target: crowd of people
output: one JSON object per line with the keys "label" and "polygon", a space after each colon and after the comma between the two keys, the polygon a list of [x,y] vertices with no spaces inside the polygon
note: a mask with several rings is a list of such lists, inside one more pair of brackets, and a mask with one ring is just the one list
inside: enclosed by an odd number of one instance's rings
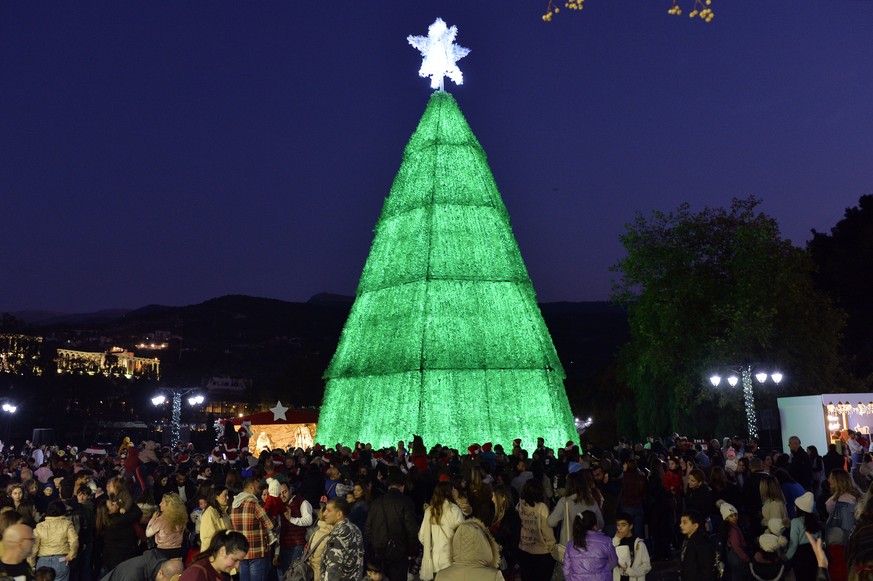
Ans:
{"label": "crowd of people", "polygon": [[540,440],[526,447],[517,439],[509,450],[489,442],[460,451],[434,444],[428,449],[420,438],[379,451],[366,444],[262,452],[255,458],[243,444],[229,460],[226,442],[201,455],[186,445],[173,450],[148,441],[136,444],[126,438],[118,452],[29,445],[4,457],[0,503],[0,577],[73,581],[110,580],[209,581],[233,577],[243,581],[314,579],[318,581],[495,580],[552,581],[644,580],[656,561],[668,562],[682,581],[733,580],[873,580],[873,504],[868,485],[873,466],[865,436],[854,434],[841,446],[832,445],[824,457],[792,436],[787,453],[761,450],[754,438],[695,443],[675,435],[634,444],[623,440],[610,449],[581,448],[572,441],[556,451]]}

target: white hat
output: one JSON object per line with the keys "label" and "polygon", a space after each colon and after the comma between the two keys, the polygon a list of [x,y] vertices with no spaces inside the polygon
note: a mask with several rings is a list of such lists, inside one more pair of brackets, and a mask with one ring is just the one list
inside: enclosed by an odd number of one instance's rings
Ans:
{"label": "white hat", "polygon": [[779,538],[775,535],[768,533],[763,533],[759,538],[759,545],[762,551],[771,553],[776,552],[779,546]]}
{"label": "white hat", "polygon": [[772,518],[768,520],[767,527],[767,532],[777,536],[781,535],[784,528],[784,521],[780,518]]}
{"label": "white hat", "polygon": [[718,504],[721,516],[723,520],[727,520],[728,517],[732,515],[737,515],[738,513],[737,509],[731,504],[724,501],[720,501],[716,504]]}
{"label": "white hat", "polygon": [[799,497],[795,499],[795,504],[797,508],[806,513],[810,514],[814,513],[815,509],[815,504],[813,494],[810,492],[806,492]]}

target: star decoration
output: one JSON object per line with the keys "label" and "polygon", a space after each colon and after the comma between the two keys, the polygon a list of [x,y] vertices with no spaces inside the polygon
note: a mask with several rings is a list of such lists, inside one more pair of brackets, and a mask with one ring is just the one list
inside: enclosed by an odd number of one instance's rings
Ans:
{"label": "star decoration", "polygon": [[455,63],[468,54],[471,50],[455,44],[457,26],[448,27],[441,18],[437,18],[435,22],[428,28],[428,36],[408,36],[407,41],[414,47],[419,50],[423,58],[422,64],[419,72],[420,77],[431,77],[431,88],[443,90],[443,78],[447,76],[458,85],[463,84],[463,75]]}
{"label": "star decoration", "polygon": [[278,420],[286,421],[286,413],[289,408],[282,405],[281,401],[278,401],[275,407],[269,409],[274,415],[274,421],[280,421]]}

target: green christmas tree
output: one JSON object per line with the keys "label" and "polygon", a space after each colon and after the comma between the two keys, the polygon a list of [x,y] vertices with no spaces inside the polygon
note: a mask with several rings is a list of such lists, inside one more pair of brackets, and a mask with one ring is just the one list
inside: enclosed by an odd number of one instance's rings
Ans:
{"label": "green christmas tree", "polygon": [[550,446],[561,446],[577,437],[563,382],[565,375],[535,298],[533,287],[511,230],[510,221],[482,149],[452,96],[442,90],[434,93],[417,128],[404,151],[403,160],[377,224],[374,241],[335,354],[325,374],[327,382],[316,438],[322,444],[369,442],[381,448],[420,434],[428,446],[439,443],[463,450],[473,442],[509,445],[517,437],[529,446],[542,436]]}

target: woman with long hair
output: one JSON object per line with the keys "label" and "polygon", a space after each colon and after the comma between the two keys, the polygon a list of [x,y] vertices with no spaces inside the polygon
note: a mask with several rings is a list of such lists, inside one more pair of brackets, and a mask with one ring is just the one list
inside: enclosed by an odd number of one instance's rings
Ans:
{"label": "woman with long hair", "polygon": [[790,521],[788,514],[784,495],[781,487],[777,479],[769,474],[762,477],[759,486],[759,491],[762,502],[761,515],[762,513],[761,526],[767,529],[770,519],[777,518],[783,520],[783,526],[787,527]]}
{"label": "woman with long hair", "polygon": [[598,489],[589,487],[584,477],[584,469],[567,475],[565,494],[559,500],[547,519],[548,526],[555,528],[560,525],[559,543],[565,546],[571,537],[571,528],[574,516],[587,510],[593,511],[597,518],[598,530],[603,529],[604,521],[600,504],[603,500]]}
{"label": "woman with long hair", "polygon": [[240,561],[244,559],[249,549],[249,542],[241,532],[224,530],[214,535],[208,548],[202,551],[186,570],[180,575],[179,581],[222,581],[234,569],[238,567]]}
{"label": "woman with long hair", "polygon": [[231,529],[231,523],[228,511],[230,502],[230,492],[225,486],[219,485],[213,489],[207,499],[207,507],[202,514],[200,522],[200,536],[201,550],[204,551],[210,546],[212,538],[218,533],[222,531]]}
{"label": "woman with long hair", "polygon": [[36,525],[36,511],[33,503],[22,484],[14,484],[9,489],[9,496],[13,503],[13,509],[23,518],[22,523],[32,527]]}
{"label": "woman with long hair", "polygon": [[512,581],[515,566],[518,562],[518,548],[520,537],[521,523],[514,506],[512,494],[509,488],[505,486],[497,486],[492,493],[493,512],[494,516],[488,529],[501,548],[501,554],[503,558],[500,563],[502,573],[507,581]]}
{"label": "woman with long hair", "polygon": [[835,469],[829,474],[828,481],[832,495],[826,500],[825,505],[829,516],[824,527],[825,540],[830,552],[830,573],[832,581],[846,581],[848,574],[846,566],[845,546],[855,526],[855,510],[862,495],[849,474],[845,470]]}
{"label": "woman with long hair", "polygon": [[545,495],[543,485],[539,479],[533,478],[525,482],[522,490],[521,499],[516,508],[521,521],[521,527],[519,547],[519,561],[521,577],[525,581],[549,581],[552,576],[555,562],[550,553],[556,542],[553,531],[548,522],[549,511],[545,502]]}
{"label": "woman with long hair", "polygon": [[810,534],[813,540],[821,539],[821,524],[816,513],[814,497],[811,492],[807,492],[795,500],[795,518],[791,520],[788,549],[785,558],[791,562],[797,581],[815,581],[817,573],[817,559],[806,533]]}
{"label": "woman with long hair", "polygon": [[444,481],[437,484],[430,503],[425,509],[424,518],[419,531],[418,537],[423,546],[423,558],[420,576],[423,581],[428,581],[441,570],[451,566],[451,540],[455,530],[464,519],[463,513],[456,502],[456,497],[454,488],[450,482]]}
{"label": "woman with long hair", "polygon": [[139,541],[137,526],[142,516],[142,510],[132,500],[126,492],[122,491],[118,494],[110,494],[105,503],[98,509],[96,525],[97,531],[102,540],[102,557],[103,573],[99,574],[100,578],[120,563],[130,558],[137,556]]}
{"label": "woman with long hair", "polygon": [[155,537],[156,548],[166,559],[183,558],[185,555],[182,547],[183,537],[188,518],[188,513],[184,503],[177,493],[169,492],[164,494],[159,506],[159,510],[154,512],[146,528],[146,537]]}
{"label": "woman with long hair", "polygon": [[567,543],[563,563],[563,572],[565,581],[612,581],[614,568],[618,565],[618,559],[616,551],[611,539],[599,531],[595,514],[591,511],[585,511],[574,517],[572,539]]}

